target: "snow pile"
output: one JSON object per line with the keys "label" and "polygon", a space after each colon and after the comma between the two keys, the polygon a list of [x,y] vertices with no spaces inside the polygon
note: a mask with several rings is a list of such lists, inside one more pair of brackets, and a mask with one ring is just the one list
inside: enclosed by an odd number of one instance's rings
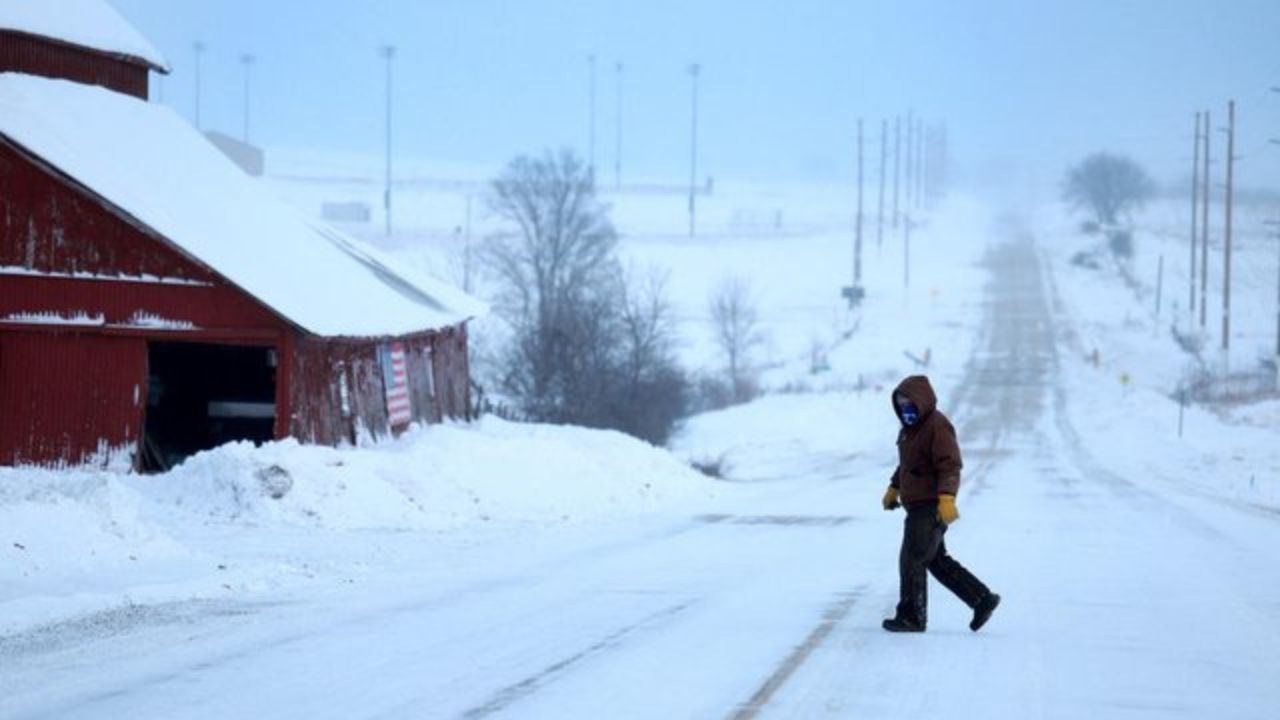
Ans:
{"label": "snow pile", "polygon": [[488,418],[472,425],[456,424],[415,428],[393,442],[372,447],[340,449],[303,445],[291,439],[255,448],[249,443],[233,443],[196,455],[167,475],[135,481],[154,500],[201,517],[256,525],[293,525],[339,529],[448,529],[479,522],[559,522],[656,509],[667,503],[711,496],[710,483],[667,453],[619,433],[578,428],[519,424]]}
{"label": "snow pile", "polygon": [[143,520],[145,500],[125,477],[108,472],[90,471],[41,471],[0,468],[0,525],[10,561],[0,564],[0,576],[7,584],[40,573],[47,580],[72,579],[80,573],[108,571],[142,559],[168,556],[180,551],[178,544],[155,525]]}
{"label": "snow pile", "polygon": [[787,480],[820,471],[836,475],[856,458],[864,457],[876,462],[882,458],[886,466],[893,460],[897,426],[887,399],[891,386],[882,386],[859,392],[836,392],[768,395],[752,402],[691,418],[671,444],[673,452],[701,465],[714,466],[722,476],[737,481]]}
{"label": "snow pile", "polygon": [[289,439],[255,448],[249,443],[230,444],[197,455],[164,475],[138,476],[107,471],[0,468],[0,615],[6,618],[0,629],[118,605],[122,600],[156,602],[278,585],[289,577],[311,577],[320,566],[337,573],[375,561],[377,551],[395,552],[360,537],[366,532],[445,531],[466,536],[470,530],[588,523],[661,511],[692,512],[724,491],[666,452],[619,433],[578,428],[517,424],[490,418],[476,423],[416,427],[395,441],[359,448],[310,447]]}
{"label": "snow pile", "polygon": [[148,502],[123,475],[97,470],[39,470],[0,468],[0,631],[119,604],[121,597],[139,598],[146,594],[146,588],[165,574],[165,567],[188,565],[195,554],[158,524],[146,520]]}

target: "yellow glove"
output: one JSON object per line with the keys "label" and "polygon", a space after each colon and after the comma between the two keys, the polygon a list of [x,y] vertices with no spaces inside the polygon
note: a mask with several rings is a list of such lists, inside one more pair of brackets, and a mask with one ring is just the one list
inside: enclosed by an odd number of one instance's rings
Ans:
{"label": "yellow glove", "polygon": [[955,502],[955,496],[948,494],[939,494],[938,511],[939,517],[944,524],[949,525],[959,518],[959,514]]}
{"label": "yellow glove", "polygon": [[882,500],[883,508],[888,511],[898,508],[900,506],[898,489],[891,485],[886,490]]}

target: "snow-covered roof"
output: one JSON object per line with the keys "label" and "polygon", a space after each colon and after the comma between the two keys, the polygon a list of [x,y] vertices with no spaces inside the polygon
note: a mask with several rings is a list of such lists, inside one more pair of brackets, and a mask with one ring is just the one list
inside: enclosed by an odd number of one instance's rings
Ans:
{"label": "snow-covered roof", "polygon": [[406,267],[374,248],[309,218],[271,197],[170,108],[94,86],[11,73],[0,73],[0,135],[67,175],[303,329],[324,337],[372,337],[393,336],[446,327],[487,312],[486,305],[454,287]]}
{"label": "snow-covered roof", "polygon": [[0,0],[0,29],[14,30],[108,53],[136,58],[163,72],[169,72],[169,67],[161,54],[105,0]]}

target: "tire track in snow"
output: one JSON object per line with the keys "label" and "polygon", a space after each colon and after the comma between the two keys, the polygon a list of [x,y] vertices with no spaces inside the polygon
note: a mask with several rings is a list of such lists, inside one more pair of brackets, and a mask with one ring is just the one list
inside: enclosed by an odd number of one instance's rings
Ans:
{"label": "tire track in snow", "polygon": [[830,606],[823,615],[823,619],[804,641],[794,649],[756,691],[748,701],[742,704],[728,716],[730,720],[750,720],[757,717],[777,693],[827,638],[835,628],[848,614],[865,589],[865,585],[851,592],[839,594],[837,601]]}
{"label": "tire track in snow", "polygon": [[488,717],[531,695],[552,682],[583,661],[620,645],[624,638],[643,628],[663,622],[679,614],[694,604],[693,599],[660,610],[615,631],[599,641],[570,656],[556,662],[523,680],[499,690],[487,701],[464,712],[461,717],[471,720]]}

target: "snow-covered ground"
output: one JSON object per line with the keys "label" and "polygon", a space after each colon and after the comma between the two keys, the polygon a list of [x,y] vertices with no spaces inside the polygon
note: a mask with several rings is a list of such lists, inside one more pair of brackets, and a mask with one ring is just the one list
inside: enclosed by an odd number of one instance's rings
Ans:
{"label": "snow-covered ground", "polygon": [[[688,364],[709,372],[719,365],[707,321],[707,297],[724,276],[743,276],[757,292],[768,341],[757,358],[771,392],[753,403],[691,418],[665,451],[611,433],[485,421],[417,429],[394,442],[362,448],[222,447],[162,476],[4,469],[0,477],[0,717],[645,717],[1177,717],[1266,718],[1280,705],[1280,587],[1271,549],[1280,538],[1280,402],[1186,408],[1180,437],[1175,392],[1187,363],[1145,287],[1131,288],[1109,263],[1092,270],[1069,263],[1089,243],[1056,208],[1007,208],[975,195],[952,195],[913,233],[908,284],[901,232],[888,231],[878,248],[872,222],[864,248],[865,304],[850,312],[837,294],[853,272],[850,189],[723,184],[704,202],[706,231],[690,241],[681,196],[622,193],[612,197],[627,259],[666,268]],[[958,522],[948,533],[950,551],[1006,598],[990,625],[976,636],[967,630],[968,610],[934,584],[926,636],[891,636],[878,628],[896,600],[899,515],[882,512],[878,502],[894,460],[895,427],[887,392],[906,373],[928,371],[958,429],[967,461]],[[407,225],[383,247],[427,269],[452,272],[468,190],[434,188],[400,199]],[[379,192],[358,182],[335,198],[335,185],[273,179],[269,183],[313,214],[320,198],[348,200]],[[1266,315],[1266,261],[1259,246],[1242,278],[1250,314]],[[1159,246],[1140,228],[1134,277]],[[687,461],[719,462],[724,480],[692,472]],[[474,238],[486,222],[474,198]]]}

